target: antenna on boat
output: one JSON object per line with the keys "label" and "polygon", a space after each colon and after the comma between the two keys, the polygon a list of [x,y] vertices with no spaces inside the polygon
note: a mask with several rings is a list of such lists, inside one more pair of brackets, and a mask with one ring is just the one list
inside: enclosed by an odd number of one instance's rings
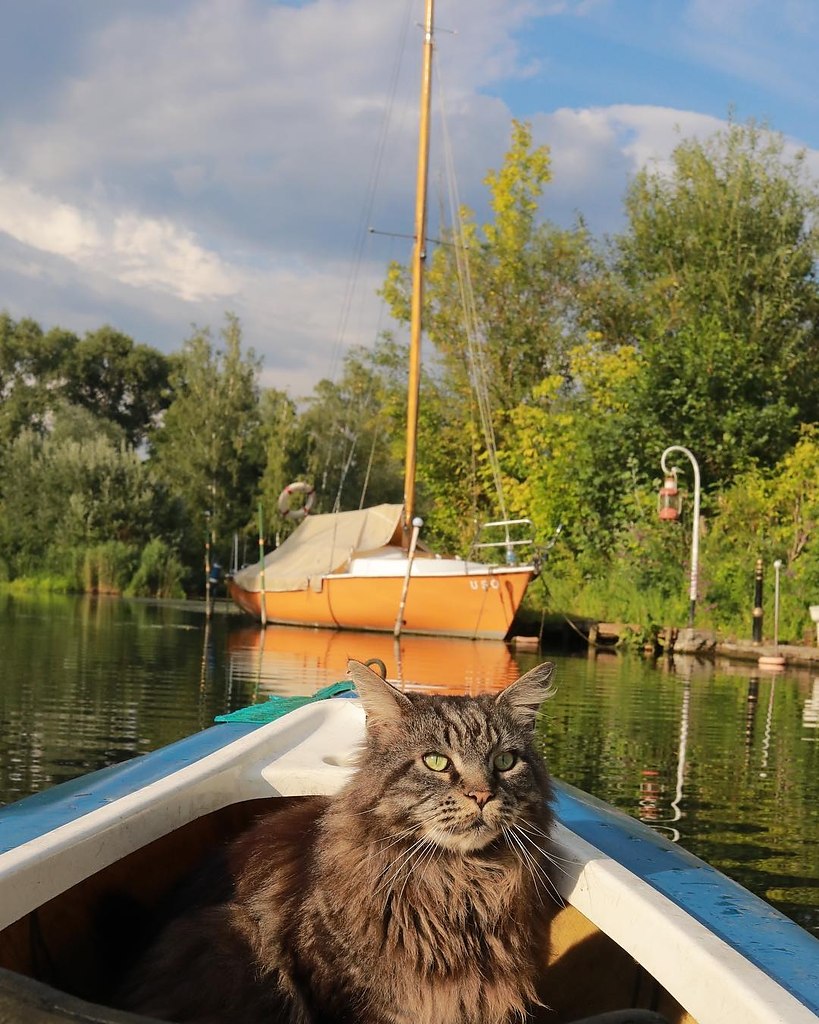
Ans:
{"label": "antenna on boat", "polygon": [[410,530],[415,511],[415,483],[417,460],[418,411],[420,387],[420,361],[423,301],[423,274],[426,255],[426,217],[429,153],[433,36],[434,0],[425,0],[424,32],[416,187],[414,243],[412,259],[412,289],[410,313],[410,341],[407,409],[407,445],[404,486],[404,540],[408,543]]}

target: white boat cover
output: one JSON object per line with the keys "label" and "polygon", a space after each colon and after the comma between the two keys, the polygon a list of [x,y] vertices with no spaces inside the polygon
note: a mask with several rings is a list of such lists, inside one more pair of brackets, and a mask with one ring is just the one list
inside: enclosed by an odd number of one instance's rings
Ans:
{"label": "white boat cover", "polygon": [[[313,589],[320,592],[322,577],[328,573],[344,571],[353,555],[372,552],[389,544],[399,542],[403,507],[399,504],[383,504],[366,509],[326,514],[308,515],[297,529],[276,549],[264,557],[264,586],[266,591],[280,592]],[[247,592],[261,591],[260,564],[256,563],[241,570],[234,575],[235,582]]]}

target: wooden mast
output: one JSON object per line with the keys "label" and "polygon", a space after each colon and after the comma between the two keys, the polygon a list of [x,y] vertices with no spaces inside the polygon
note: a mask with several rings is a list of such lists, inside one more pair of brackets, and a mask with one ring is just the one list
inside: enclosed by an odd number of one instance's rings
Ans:
{"label": "wooden mast", "polygon": [[426,253],[426,219],[430,124],[430,109],[432,74],[433,28],[434,0],[425,0],[425,16],[416,187],[414,242],[411,268],[412,278],[409,366],[407,411],[407,444],[404,487],[404,537],[408,538],[415,511],[415,485],[417,458],[418,409],[419,405],[423,300],[423,278]]}

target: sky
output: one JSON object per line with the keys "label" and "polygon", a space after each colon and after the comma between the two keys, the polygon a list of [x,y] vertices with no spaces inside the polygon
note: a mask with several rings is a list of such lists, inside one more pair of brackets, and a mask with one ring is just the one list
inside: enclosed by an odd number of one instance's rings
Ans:
{"label": "sky", "polygon": [[[168,354],[179,349],[195,327],[210,327],[217,338],[227,311],[240,317],[245,343],[263,358],[263,383],[302,398],[323,378],[335,379],[349,345],[371,345],[380,330],[394,326],[376,293],[390,259],[408,260],[412,219],[423,0],[25,0],[0,0],[0,311],[83,334],[107,324]],[[819,2],[815,0],[438,0],[430,206],[443,203],[443,142],[449,138],[460,199],[487,219],[486,172],[501,165],[514,117],[531,123],[534,143],[550,147],[553,174],[543,199],[543,216],[568,227],[579,213],[600,238],[623,228],[623,197],[632,176],[648,163],[661,169],[680,138],[710,136],[729,118],[762,120],[808,153],[808,166],[819,179]]]}

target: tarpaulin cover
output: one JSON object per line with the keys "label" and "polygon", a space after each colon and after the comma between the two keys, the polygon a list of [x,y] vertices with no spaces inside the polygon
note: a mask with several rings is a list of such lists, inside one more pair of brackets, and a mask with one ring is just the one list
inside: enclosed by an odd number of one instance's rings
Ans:
{"label": "tarpaulin cover", "polygon": [[[276,549],[264,557],[264,590],[273,592],[305,590],[311,587],[318,592],[321,588],[321,577],[328,573],[344,571],[353,556],[375,551],[391,543],[400,543],[402,508],[400,504],[383,504],[366,509],[330,514],[308,515],[294,532]],[[237,572],[234,577],[236,583],[246,591],[257,592],[261,590],[260,565],[256,563]]]}

